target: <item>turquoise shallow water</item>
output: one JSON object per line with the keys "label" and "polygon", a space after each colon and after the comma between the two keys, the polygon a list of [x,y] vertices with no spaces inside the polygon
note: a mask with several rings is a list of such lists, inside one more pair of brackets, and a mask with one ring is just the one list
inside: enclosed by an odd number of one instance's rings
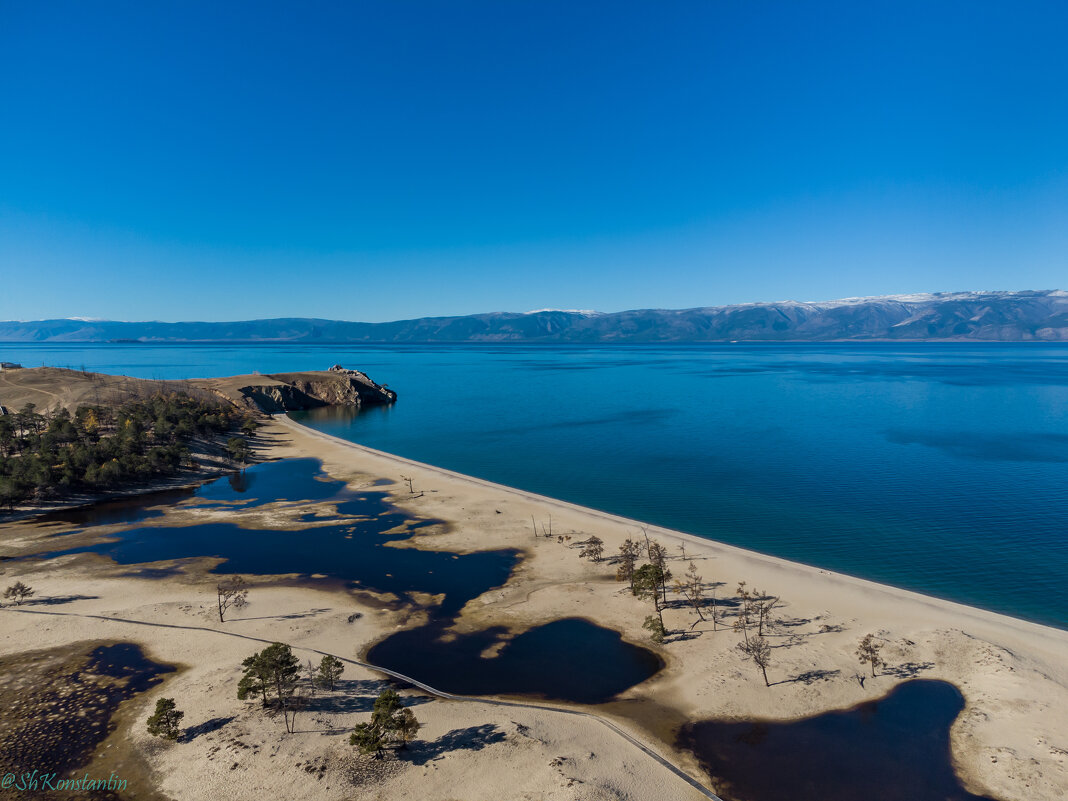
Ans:
{"label": "turquoise shallow water", "polygon": [[0,345],[4,360],[89,368],[153,379],[324,368],[336,362],[362,369],[399,392],[397,405],[354,416],[330,409],[297,417],[326,432],[418,460],[764,552],[1068,628],[1068,346],[1043,345],[875,343],[642,347],[234,345]]}

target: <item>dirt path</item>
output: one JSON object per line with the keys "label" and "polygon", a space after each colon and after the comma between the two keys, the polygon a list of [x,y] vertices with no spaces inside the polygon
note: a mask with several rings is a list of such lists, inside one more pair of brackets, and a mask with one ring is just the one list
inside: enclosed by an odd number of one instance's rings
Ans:
{"label": "dirt path", "polygon": [[[343,662],[381,673],[414,686],[436,697],[453,701],[514,708],[527,708],[592,719],[605,726],[674,774],[703,795],[713,801],[723,801],[717,795],[680,768],[607,719],[595,714],[579,710],[545,704],[468,696],[450,693],[437,689],[409,676],[368,663],[319,650],[302,646],[298,649],[323,656],[331,656]],[[100,615],[25,609],[13,609],[8,607],[1,611],[15,613],[80,618],[160,628],[205,632],[267,644],[274,641],[248,635],[200,626],[169,624]]]}

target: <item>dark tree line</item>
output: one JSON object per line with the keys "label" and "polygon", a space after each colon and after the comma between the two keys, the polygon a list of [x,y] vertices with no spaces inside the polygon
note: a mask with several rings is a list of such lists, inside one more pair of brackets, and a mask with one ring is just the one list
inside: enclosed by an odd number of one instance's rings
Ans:
{"label": "dark tree line", "polygon": [[[233,429],[245,418],[241,412],[213,401],[173,393],[125,403],[117,408],[101,405],[80,406],[72,416],[64,407],[48,414],[41,414],[31,402],[15,413],[0,416],[0,509],[31,500],[40,500],[78,490],[107,489],[177,472],[190,461],[189,443],[195,439],[215,437]],[[242,461],[247,460],[247,448],[230,443],[230,454]]]}

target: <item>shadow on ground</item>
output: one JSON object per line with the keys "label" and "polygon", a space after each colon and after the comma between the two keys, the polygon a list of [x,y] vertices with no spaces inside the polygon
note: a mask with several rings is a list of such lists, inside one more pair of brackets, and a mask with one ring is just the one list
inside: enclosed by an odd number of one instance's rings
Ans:
{"label": "shadow on ground", "polygon": [[494,724],[484,724],[483,725],[451,730],[433,742],[416,741],[397,754],[399,758],[416,765],[423,765],[450,752],[460,750],[478,751],[490,745],[505,741],[507,735]]}
{"label": "shadow on ground", "polygon": [[234,715],[227,717],[217,717],[194,726],[187,727],[182,734],[181,742],[190,742],[200,736],[212,733],[219,730],[236,719]]}

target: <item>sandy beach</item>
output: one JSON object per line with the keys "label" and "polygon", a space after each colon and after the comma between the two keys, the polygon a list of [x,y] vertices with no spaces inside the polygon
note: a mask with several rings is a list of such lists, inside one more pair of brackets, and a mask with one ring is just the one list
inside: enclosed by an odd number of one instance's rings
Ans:
{"label": "sandy beach", "polygon": [[[610,556],[625,538],[644,538],[642,524],[362,448],[276,416],[261,430],[261,457],[316,457],[331,476],[361,487],[386,478],[395,504],[412,515],[446,521],[401,545],[462,553],[505,548],[521,550],[523,558],[508,583],[469,602],[456,621],[458,633],[502,625],[513,635],[557,618],[581,617],[622,633],[626,640],[655,650],[667,664],[657,675],[592,710],[689,775],[716,789],[693,755],[675,748],[673,732],[682,722],[706,719],[793,720],[879,698],[910,677],[947,680],[960,688],[967,705],[950,730],[953,764],[967,791],[1000,799],[1061,799],[1068,788],[1068,633],[650,526],[644,532],[667,546],[671,571],[680,578],[692,559],[706,582],[720,582],[719,598],[730,598],[741,581],[782,599],[768,672],[771,688],[736,646],[742,636],[722,624],[717,632],[682,603],[664,611],[667,629],[700,635],[653,645],[641,625],[651,607],[615,580],[613,564],[580,559],[576,543],[596,534]],[[290,643],[302,660],[324,652],[359,661],[385,635],[419,623],[421,611],[332,587],[255,580],[248,608],[221,625],[213,616],[213,560],[190,560],[172,575],[147,580],[98,556],[82,553],[49,561],[6,562],[4,582],[20,578],[46,597],[71,600],[0,609],[0,658],[92,640],[136,642],[155,660],[180,667],[156,688],[120,706],[117,728],[98,749],[94,769],[118,764],[146,790],[172,799],[257,798],[268,792],[288,798],[525,799],[677,799],[705,797],[668,768],[599,720],[540,709],[445,700],[408,692],[422,726],[415,759],[379,764],[355,757],[346,732],[366,716],[384,677],[378,672],[348,664],[342,689],[303,717],[291,736],[253,705],[235,700],[241,660],[259,647],[249,638]],[[173,745],[151,740],[142,725],[158,697],[175,697],[197,735]],[[2,556],[45,550],[40,540],[57,531],[24,523],[0,526]],[[854,650],[869,632],[883,643],[884,670],[866,681]],[[177,521],[241,518],[241,512],[178,508],[167,512]],[[295,503],[255,513],[290,526]],[[535,537],[531,525],[547,526],[550,516],[554,537]]]}

